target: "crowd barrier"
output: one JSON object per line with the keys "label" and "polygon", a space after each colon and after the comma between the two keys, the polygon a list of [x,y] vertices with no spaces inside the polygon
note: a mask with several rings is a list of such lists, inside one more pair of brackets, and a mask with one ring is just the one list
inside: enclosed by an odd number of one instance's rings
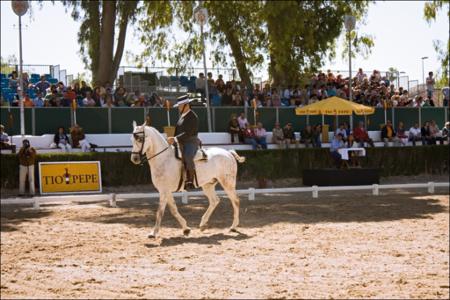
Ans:
{"label": "crowd barrier", "polygon": [[[384,124],[386,120],[391,120],[396,127],[399,121],[405,122],[405,128],[409,129],[416,121],[420,124],[428,120],[435,120],[441,129],[449,117],[449,107],[403,108],[394,108],[388,109],[376,108],[374,114],[365,116],[324,116],[318,115],[312,116],[296,116],[294,108],[288,107],[279,108],[259,108],[256,112],[257,120],[262,122],[267,131],[272,131],[275,122],[279,121],[282,126],[291,121],[295,131],[302,130],[308,122],[312,125],[322,123],[330,125],[330,129],[333,130],[335,122],[339,123],[344,122],[351,123],[351,118],[355,127],[359,121],[367,121],[367,128],[372,131],[380,130],[380,124]],[[163,127],[168,125],[166,109],[162,108],[118,108],[77,108],[76,113],[76,122],[84,128],[85,133],[91,134],[110,133],[130,133],[132,129],[132,121],[135,120],[139,124],[143,123],[147,114],[151,116],[152,126],[163,132]],[[54,133],[60,125],[69,128],[75,121],[75,117],[71,108],[25,108],[25,135],[38,135]],[[227,132],[229,122],[231,114],[245,112],[249,122],[254,124],[254,116],[253,109],[241,107],[211,107],[212,126],[213,132]],[[3,107],[0,110],[0,123],[4,125],[7,133],[11,135],[20,134],[20,109],[16,107],[9,108]],[[207,109],[202,107],[195,107],[194,110],[200,118],[200,132],[208,132],[207,119]],[[171,109],[169,114],[171,125],[175,124],[178,119],[178,109]]]}

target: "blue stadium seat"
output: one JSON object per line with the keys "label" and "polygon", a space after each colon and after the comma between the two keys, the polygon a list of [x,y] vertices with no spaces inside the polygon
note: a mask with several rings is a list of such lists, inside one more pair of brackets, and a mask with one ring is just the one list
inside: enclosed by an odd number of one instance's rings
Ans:
{"label": "blue stadium seat", "polygon": [[211,105],[214,106],[221,106],[221,97],[219,95],[215,94],[212,98],[211,101],[212,99]]}
{"label": "blue stadium seat", "polygon": [[8,88],[2,88],[1,91],[2,94],[6,94],[13,93],[13,90],[11,88],[7,87]]}
{"label": "blue stadium seat", "polygon": [[40,75],[35,73],[32,73],[30,76],[30,78],[33,78],[31,79],[35,78],[39,79],[40,77]]}
{"label": "blue stadium seat", "polygon": [[8,85],[9,85],[9,79],[7,78],[2,78],[1,81],[2,85],[4,83]]}
{"label": "blue stadium seat", "polygon": [[0,77],[1,79],[6,78],[7,78],[6,74],[2,73],[0,73]]}
{"label": "blue stadium seat", "polygon": [[189,83],[189,80],[187,76],[180,76],[180,84],[181,86],[185,86],[187,87]]}
{"label": "blue stadium seat", "polygon": [[58,83],[58,79],[54,78],[50,78],[48,79],[47,79],[50,84],[57,84]]}
{"label": "blue stadium seat", "polygon": [[196,82],[194,81],[198,78],[196,76],[192,76],[189,78],[191,82]]}
{"label": "blue stadium seat", "polygon": [[38,78],[30,78],[30,82],[33,84],[35,84],[39,82],[41,80]]}

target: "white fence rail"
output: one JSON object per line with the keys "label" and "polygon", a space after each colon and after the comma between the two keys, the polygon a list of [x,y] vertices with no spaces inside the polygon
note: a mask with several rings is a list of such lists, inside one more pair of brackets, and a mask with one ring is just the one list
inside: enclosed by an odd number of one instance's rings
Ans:
{"label": "white fence rail", "polygon": [[[442,187],[449,187],[449,182],[442,182],[438,183],[432,182],[427,183],[395,184],[377,185],[379,184],[355,186],[328,186],[320,187],[316,186],[308,187],[278,188],[258,189],[250,188],[237,190],[238,195],[248,195],[248,201],[255,201],[255,194],[288,193],[311,192],[313,198],[319,198],[319,192],[330,191],[344,191],[367,190],[372,190],[372,195],[379,195],[380,189],[399,189],[426,188],[429,193],[435,193],[435,188]],[[51,202],[87,201],[107,201],[111,207],[117,207],[117,200],[137,199],[148,198],[146,199],[159,198],[159,193],[127,193],[119,194],[111,193],[109,194],[75,195],[65,196],[47,196],[28,198],[17,198],[1,199],[1,205],[24,204],[32,204],[35,209],[39,209],[41,204]],[[188,200],[189,196],[203,196],[203,191],[198,191],[188,192],[184,191],[175,193],[173,197],[181,197],[182,204],[188,204]],[[220,195],[226,195],[225,191],[219,189],[216,194]]]}

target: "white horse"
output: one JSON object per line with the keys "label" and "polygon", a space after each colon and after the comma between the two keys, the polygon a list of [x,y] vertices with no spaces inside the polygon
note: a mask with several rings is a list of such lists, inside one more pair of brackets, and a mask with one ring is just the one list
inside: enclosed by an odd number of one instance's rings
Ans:
{"label": "white horse", "polygon": [[[177,191],[180,180],[180,176],[184,176],[184,172],[181,172],[182,165],[182,161],[176,158],[174,147],[169,145],[163,135],[158,132],[155,128],[147,126],[136,126],[136,122],[133,122],[133,133],[132,140],[133,148],[131,156],[131,161],[135,164],[139,164],[147,159],[150,167],[152,181],[160,195],[159,205],[156,216],[156,221],[155,226],[149,237],[152,238],[157,236],[159,231],[166,204],[169,206],[170,211],[182,227],[184,235],[188,235],[191,229],[187,225],[186,221],[179,213],[175,202],[172,193]],[[207,155],[207,160],[195,160],[197,178],[198,186],[202,188],[209,201],[209,207],[201,218],[200,229],[203,231],[206,227],[210,217],[220,200],[215,191],[215,186],[219,182],[225,191],[229,198],[233,207],[233,222],[230,228],[231,231],[235,231],[239,223],[239,211],[240,201],[236,192],[237,161],[241,163],[245,161],[245,157],[241,157],[233,150],[228,151],[217,147],[204,149]]]}

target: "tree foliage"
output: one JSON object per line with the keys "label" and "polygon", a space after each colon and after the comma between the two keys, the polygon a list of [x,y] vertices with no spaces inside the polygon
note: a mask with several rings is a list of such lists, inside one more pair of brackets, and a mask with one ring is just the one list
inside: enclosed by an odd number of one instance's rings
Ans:
{"label": "tree foliage", "polygon": [[[202,5],[208,9],[209,15],[208,25],[209,31],[204,34],[213,47],[210,53],[214,64],[226,65],[230,54],[242,80],[246,84],[250,83],[252,69],[259,68],[268,63],[269,73],[276,84],[285,84],[296,82],[302,74],[316,70],[322,66],[326,57],[334,57],[336,43],[343,30],[344,15],[351,13],[359,20],[364,19],[370,1],[323,1],[203,1]],[[160,60],[168,62],[179,70],[184,70],[193,62],[200,62],[202,49],[198,27],[194,25],[193,11],[197,4],[193,1],[150,1],[145,3],[147,18],[140,22],[141,42],[145,44],[147,50],[135,57],[136,61]],[[352,34],[352,41],[357,53],[367,54],[373,45],[373,39],[369,36]],[[174,22],[177,22],[188,38],[174,41],[172,31]]]}
{"label": "tree foliage", "polygon": [[[450,69],[449,68],[450,62],[449,58],[450,46],[450,41],[448,38],[445,48],[445,42],[438,40],[433,41],[433,46],[438,55],[438,59],[439,59],[441,63],[442,71],[440,82],[447,86],[449,85],[449,73]],[[426,21],[430,24],[435,21],[438,14],[440,10],[447,10],[447,18],[450,18],[450,1],[433,0],[425,3],[424,8],[424,17]]]}

